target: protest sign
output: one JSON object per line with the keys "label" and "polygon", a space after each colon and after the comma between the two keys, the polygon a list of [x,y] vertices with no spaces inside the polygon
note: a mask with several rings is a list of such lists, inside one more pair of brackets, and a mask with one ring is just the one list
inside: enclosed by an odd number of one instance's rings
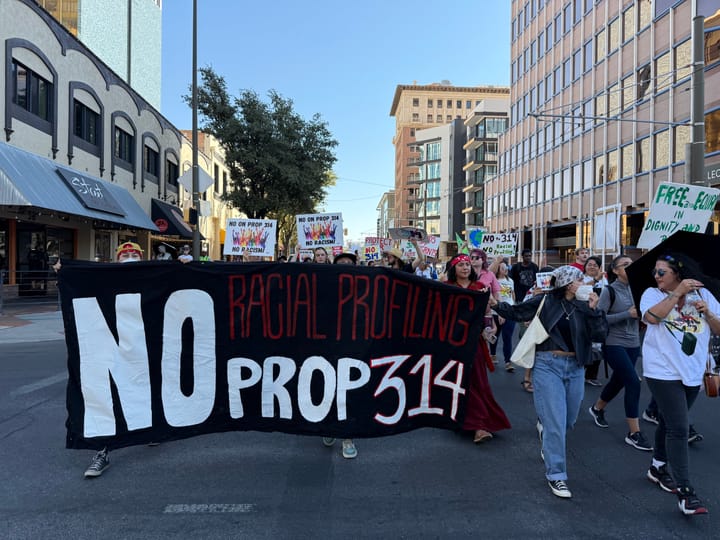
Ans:
{"label": "protest sign", "polygon": [[486,252],[489,257],[506,256],[515,256],[517,252],[518,233],[491,233],[485,232],[483,235],[482,242],[480,247]]}
{"label": "protest sign", "polygon": [[440,241],[439,237],[432,235],[428,235],[427,239],[423,242],[419,242],[418,245],[423,254],[427,257],[435,259],[437,258],[437,254],[440,246]]}
{"label": "protest sign", "polygon": [[146,261],[128,265],[66,261],[59,275],[68,362],[66,445],[70,448],[114,448],[233,430],[259,430],[345,438],[383,436],[424,427],[462,429],[470,369],[477,350],[488,294],[450,286],[388,269],[338,265],[312,265],[269,263],[170,265],[161,261]]}
{"label": "protest sign", "polygon": [[366,237],[365,240],[364,255],[364,259],[366,262],[373,261],[379,261],[382,257],[382,253],[387,250],[392,248],[393,240],[388,238],[372,237]]}
{"label": "protest sign", "polygon": [[403,227],[399,228],[392,228],[388,230],[391,239],[398,240],[410,240],[425,241],[428,235],[424,229],[413,227]]}
{"label": "protest sign", "polygon": [[227,219],[226,231],[223,255],[245,255],[266,256],[273,257],[275,254],[276,234],[276,220],[242,219]]}
{"label": "protest sign", "polygon": [[478,228],[469,228],[467,234],[467,244],[469,248],[481,248],[484,233],[484,229]]}
{"label": "protest sign", "polygon": [[341,213],[325,213],[321,214],[305,214],[296,216],[297,234],[299,245],[303,248],[325,247],[327,249],[333,246],[343,246],[343,222]]}
{"label": "protest sign", "polygon": [[678,230],[682,230],[690,232],[704,232],[720,193],[719,189],[696,185],[664,182],[659,184],[656,194],[651,205],[645,225],[638,241],[637,248],[650,249],[657,245]]}

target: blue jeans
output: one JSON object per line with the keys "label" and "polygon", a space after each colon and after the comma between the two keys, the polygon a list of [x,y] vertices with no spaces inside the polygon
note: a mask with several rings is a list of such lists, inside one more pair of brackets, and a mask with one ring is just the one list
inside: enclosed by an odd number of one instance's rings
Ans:
{"label": "blue jeans", "polygon": [[566,453],[566,434],[575,424],[584,395],[584,367],[579,365],[574,357],[559,356],[548,352],[537,352],[533,369],[534,403],[539,419],[543,426],[542,445],[546,470],[546,479],[551,480],[567,480]]}
{"label": "blue jeans", "polygon": [[610,379],[600,394],[600,399],[608,403],[617,396],[621,389],[625,389],[624,399],[625,413],[626,418],[639,418],[639,404],[641,385],[635,366],[641,351],[640,347],[626,347],[611,345],[605,345],[605,358],[613,371]]}
{"label": "blue jeans", "polygon": [[[509,362],[512,355],[513,348],[512,339],[515,327],[515,321],[506,319],[504,323],[500,326],[497,316],[495,316],[495,324],[499,327],[498,338],[502,338],[503,348],[502,347],[504,361]],[[490,351],[492,355],[496,355],[498,340],[494,343],[490,344]]]}

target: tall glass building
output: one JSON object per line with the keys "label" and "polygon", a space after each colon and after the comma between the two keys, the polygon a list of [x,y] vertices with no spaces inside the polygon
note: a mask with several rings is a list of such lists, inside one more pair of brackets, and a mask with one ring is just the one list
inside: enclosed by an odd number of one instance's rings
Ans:
{"label": "tall glass building", "polygon": [[162,0],[37,0],[38,4],[45,9],[59,21],[86,46],[156,109],[160,111],[161,91],[161,48],[162,26]]}

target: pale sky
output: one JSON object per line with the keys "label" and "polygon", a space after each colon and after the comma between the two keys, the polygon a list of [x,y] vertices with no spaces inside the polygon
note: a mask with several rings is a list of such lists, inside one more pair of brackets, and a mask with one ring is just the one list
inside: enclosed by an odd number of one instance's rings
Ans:
{"label": "pale sky", "polygon": [[[338,141],[334,170],[339,178],[336,186],[330,190],[323,211],[342,212],[349,241],[375,235],[378,203],[383,193],[394,187],[394,119],[388,115],[397,84],[428,84],[446,79],[456,86],[509,85],[510,59],[510,0],[446,0],[442,2],[423,0],[365,0],[357,3],[344,0],[277,0],[273,2],[252,2],[245,0],[198,0],[198,67],[210,66],[225,79],[232,96],[247,88],[265,98],[271,88],[293,101],[295,110],[308,120],[318,112]],[[189,92],[192,73],[192,0],[164,0],[163,13],[162,113],[179,129],[191,129],[191,111],[180,96]]]}

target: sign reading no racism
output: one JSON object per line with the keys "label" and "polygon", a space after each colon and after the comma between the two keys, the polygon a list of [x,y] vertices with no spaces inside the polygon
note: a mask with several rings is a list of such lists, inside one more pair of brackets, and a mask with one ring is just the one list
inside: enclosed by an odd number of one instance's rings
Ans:
{"label": "sign reading no racism", "polygon": [[69,262],[61,269],[59,282],[68,353],[67,446],[71,448],[111,448],[191,437],[206,433],[236,430],[255,430],[341,437],[376,437],[424,427],[455,429],[462,425],[470,367],[478,342],[487,296],[383,268],[265,263],[168,265],[153,260],[129,265]]}

